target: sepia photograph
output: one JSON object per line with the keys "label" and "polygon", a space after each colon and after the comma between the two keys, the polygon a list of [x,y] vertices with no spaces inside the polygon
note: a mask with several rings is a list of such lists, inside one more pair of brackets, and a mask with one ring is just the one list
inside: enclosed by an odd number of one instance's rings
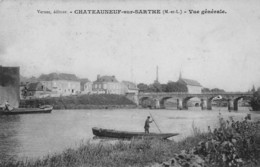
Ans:
{"label": "sepia photograph", "polygon": [[256,0],[196,0],[177,1],[143,0],[95,0],[0,0],[0,167],[208,167],[260,167],[260,1]]}

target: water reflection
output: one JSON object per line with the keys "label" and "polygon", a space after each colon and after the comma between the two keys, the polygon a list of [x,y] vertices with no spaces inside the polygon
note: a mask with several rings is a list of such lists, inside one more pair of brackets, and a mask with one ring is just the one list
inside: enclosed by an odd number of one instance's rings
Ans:
{"label": "water reflection", "polygon": [[0,151],[0,159],[5,160],[9,158],[17,158],[17,153],[21,144],[18,139],[17,136],[18,132],[17,132],[19,128],[18,127],[20,124],[20,116],[18,115],[10,116],[6,116],[2,115],[4,116],[0,116]]}

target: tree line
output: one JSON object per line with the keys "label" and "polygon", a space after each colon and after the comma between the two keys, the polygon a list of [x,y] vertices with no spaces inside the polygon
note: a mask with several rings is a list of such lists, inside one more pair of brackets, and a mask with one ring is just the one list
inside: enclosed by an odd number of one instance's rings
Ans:
{"label": "tree line", "polygon": [[[174,82],[170,81],[166,84],[161,84],[158,82],[154,82],[153,84],[149,84],[139,83],[137,86],[139,90],[139,92],[144,92],[142,93],[151,92],[188,92],[188,89],[186,85],[182,83],[178,82]],[[210,89],[208,88],[202,88],[202,93],[207,92],[225,92],[225,90],[217,88]]]}

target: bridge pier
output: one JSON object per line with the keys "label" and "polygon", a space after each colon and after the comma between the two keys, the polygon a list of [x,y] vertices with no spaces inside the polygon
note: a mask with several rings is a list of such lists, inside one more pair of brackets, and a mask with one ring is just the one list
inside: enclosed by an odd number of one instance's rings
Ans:
{"label": "bridge pier", "polygon": [[188,100],[183,100],[182,104],[183,108],[183,109],[188,110]]}
{"label": "bridge pier", "polygon": [[178,110],[182,110],[183,108],[183,104],[182,99],[177,99],[177,108]]}
{"label": "bridge pier", "polygon": [[203,110],[207,109],[207,99],[201,99],[201,109]]}
{"label": "bridge pier", "polygon": [[[229,111],[234,110],[234,100],[233,99],[229,99],[228,102],[228,109]],[[236,109],[237,109],[237,108],[236,107]]]}
{"label": "bridge pier", "polygon": [[234,100],[234,111],[238,111],[238,102],[240,98],[238,98]]}
{"label": "bridge pier", "polygon": [[207,99],[207,110],[212,110],[212,100],[211,99]]}
{"label": "bridge pier", "polygon": [[154,99],[155,103],[155,107],[156,109],[160,109],[161,108],[160,101],[158,99]]}

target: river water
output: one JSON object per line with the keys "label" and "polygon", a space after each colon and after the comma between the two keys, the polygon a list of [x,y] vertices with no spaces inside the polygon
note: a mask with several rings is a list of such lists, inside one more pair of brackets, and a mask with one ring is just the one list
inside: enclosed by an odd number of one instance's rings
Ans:
{"label": "river water", "polygon": [[[84,141],[93,140],[92,127],[97,127],[130,131],[143,131],[145,118],[151,113],[161,131],[167,133],[180,133],[180,135],[172,138],[172,140],[178,141],[191,134],[192,134],[192,124],[204,131],[210,126],[213,128],[217,125],[219,112],[226,118],[233,116],[237,119],[243,119],[249,112],[248,108],[242,108],[237,112],[228,112],[226,108],[215,108],[211,111],[201,111],[200,108],[189,108],[189,110],[164,109],[160,110],[138,109],[126,109],[104,110],[55,110],[50,114],[41,114],[5,116],[0,116],[0,159],[14,158],[16,159],[33,158],[42,157],[48,154],[60,153],[67,148],[74,148]],[[153,122],[150,128],[150,132],[159,132],[157,127]],[[251,113],[253,119],[258,118],[260,114]]]}

